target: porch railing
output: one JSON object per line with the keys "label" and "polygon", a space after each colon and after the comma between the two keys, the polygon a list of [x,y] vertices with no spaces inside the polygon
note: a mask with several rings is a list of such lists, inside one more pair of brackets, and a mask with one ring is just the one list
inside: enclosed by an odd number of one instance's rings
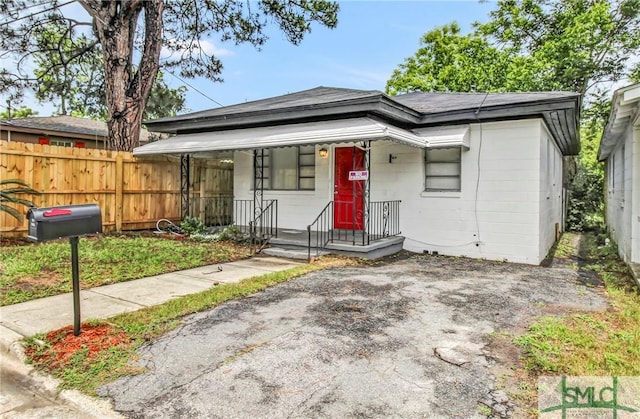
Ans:
{"label": "porch railing", "polygon": [[311,224],[307,226],[308,240],[308,260],[311,261],[311,251],[312,247],[315,248],[315,256],[317,257],[321,249],[325,247],[330,241],[333,241],[333,222],[334,202],[330,201]]}
{"label": "porch railing", "polygon": [[249,235],[252,246],[256,245],[264,245],[272,237],[277,237],[278,219],[278,204],[277,200],[264,200],[264,207],[260,212],[256,214],[254,200],[233,200],[233,221],[236,227],[244,234]]}
{"label": "porch railing", "polygon": [[369,241],[374,241],[401,234],[399,221],[400,207],[401,200],[396,200],[392,201],[374,201],[369,203],[369,222],[367,228],[367,236]]}
{"label": "porch railing", "polygon": [[[255,214],[254,200],[251,199],[247,200],[233,200],[233,222],[240,231],[245,234],[250,234],[250,224],[255,225],[255,221],[260,214]],[[264,202],[265,208],[271,204],[274,200],[265,200]]]}
{"label": "porch railing", "polygon": [[389,201],[375,201],[369,202],[369,217],[364,223],[364,229],[334,229],[334,223],[335,201],[329,202],[311,224],[307,226],[308,240],[308,261],[312,255],[312,249],[315,249],[315,256],[319,256],[320,250],[326,247],[328,243],[336,241],[349,241],[354,245],[368,245],[372,242],[401,234],[399,221],[401,200],[393,200]]}
{"label": "porch railing", "polygon": [[266,240],[271,237],[277,237],[277,224],[278,206],[277,200],[266,201],[266,205],[259,214],[257,214],[253,220],[249,221],[249,227],[250,233],[254,239],[262,240]]}

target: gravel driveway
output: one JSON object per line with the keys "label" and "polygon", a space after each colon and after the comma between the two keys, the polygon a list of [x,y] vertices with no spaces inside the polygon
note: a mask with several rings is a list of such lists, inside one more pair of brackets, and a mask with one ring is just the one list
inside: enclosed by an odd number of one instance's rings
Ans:
{"label": "gravel driveway", "polygon": [[537,314],[575,309],[602,310],[606,305],[601,289],[582,285],[574,269],[551,268],[443,257],[415,256],[387,265],[335,269],[312,273],[245,299],[224,304],[215,309],[187,317],[180,328],[140,350],[139,365],[148,369],[146,373],[122,379],[98,390],[101,395],[112,397],[116,410],[131,417],[167,418],[202,417],[212,418],[365,417],[482,417],[489,405],[497,417],[511,417],[515,405],[497,383],[502,351],[491,341],[496,334],[521,332]]}

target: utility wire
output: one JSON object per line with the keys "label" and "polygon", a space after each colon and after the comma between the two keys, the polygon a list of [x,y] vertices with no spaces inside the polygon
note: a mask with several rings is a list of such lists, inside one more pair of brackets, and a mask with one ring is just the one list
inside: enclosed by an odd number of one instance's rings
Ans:
{"label": "utility wire", "polygon": [[212,98],[207,95],[187,82],[183,79],[179,77],[171,71],[166,69],[162,70],[167,72],[195,91],[219,106],[224,107],[224,105]]}
{"label": "utility wire", "polygon": [[[184,80],[178,76],[168,69],[162,70],[167,72],[179,80],[190,88],[219,106],[224,108],[224,105],[212,98],[207,95]],[[139,53],[143,54],[139,47],[134,44],[133,43],[133,48],[139,52]],[[106,25],[105,21],[96,16],[96,18],[104,25]],[[122,35],[118,33],[114,34],[118,37],[122,37]],[[121,40],[125,40],[121,38]]]}
{"label": "utility wire", "polygon": [[[10,25],[21,20],[27,19],[47,12],[55,10],[75,2],[77,0],[71,0],[71,1],[53,6],[49,8],[38,11],[25,16],[17,18],[11,21],[5,22],[0,22],[0,26]],[[27,10],[28,8],[35,7],[35,5],[24,9],[22,10]],[[37,5],[40,6],[46,4],[44,3]]]}

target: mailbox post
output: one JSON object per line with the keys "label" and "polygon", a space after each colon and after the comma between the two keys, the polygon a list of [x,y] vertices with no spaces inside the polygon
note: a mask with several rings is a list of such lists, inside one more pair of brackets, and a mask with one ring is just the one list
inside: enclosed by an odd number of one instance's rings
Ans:
{"label": "mailbox post", "polygon": [[94,204],[85,204],[83,205],[76,205],[42,208],[31,208],[27,213],[29,227],[27,239],[36,242],[41,242],[68,237],[71,247],[72,279],[73,291],[74,319],[74,336],[80,335],[81,318],[80,313],[80,294],[78,252],[79,237],[88,234],[102,233],[102,222],[100,208]]}

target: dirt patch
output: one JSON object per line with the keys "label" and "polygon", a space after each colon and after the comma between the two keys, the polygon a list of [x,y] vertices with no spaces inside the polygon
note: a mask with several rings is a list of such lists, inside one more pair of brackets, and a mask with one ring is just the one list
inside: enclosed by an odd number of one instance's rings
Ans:
{"label": "dirt patch", "polygon": [[50,272],[45,275],[31,276],[26,276],[21,278],[11,285],[12,290],[30,291],[34,291],[58,286],[64,279],[63,275],[54,272]]}
{"label": "dirt patch", "polygon": [[88,359],[94,358],[103,351],[113,347],[130,344],[130,337],[123,331],[113,326],[107,325],[92,326],[90,325],[83,325],[79,336],[74,335],[73,325],[55,331],[49,332],[46,336],[44,340],[47,345],[44,350],[37,346],[29,346],[26,350],[27,356],[37,364],[48,365],[51,369],[60,368],[70,364],[76,355],[83,353],[83,358]]}
{"label": "dirt patch", "polygon": [[33,243],[26,240],[26,238],[22,237],[0,237],[0,247],[8,247],[23,246],[32,245]]}

